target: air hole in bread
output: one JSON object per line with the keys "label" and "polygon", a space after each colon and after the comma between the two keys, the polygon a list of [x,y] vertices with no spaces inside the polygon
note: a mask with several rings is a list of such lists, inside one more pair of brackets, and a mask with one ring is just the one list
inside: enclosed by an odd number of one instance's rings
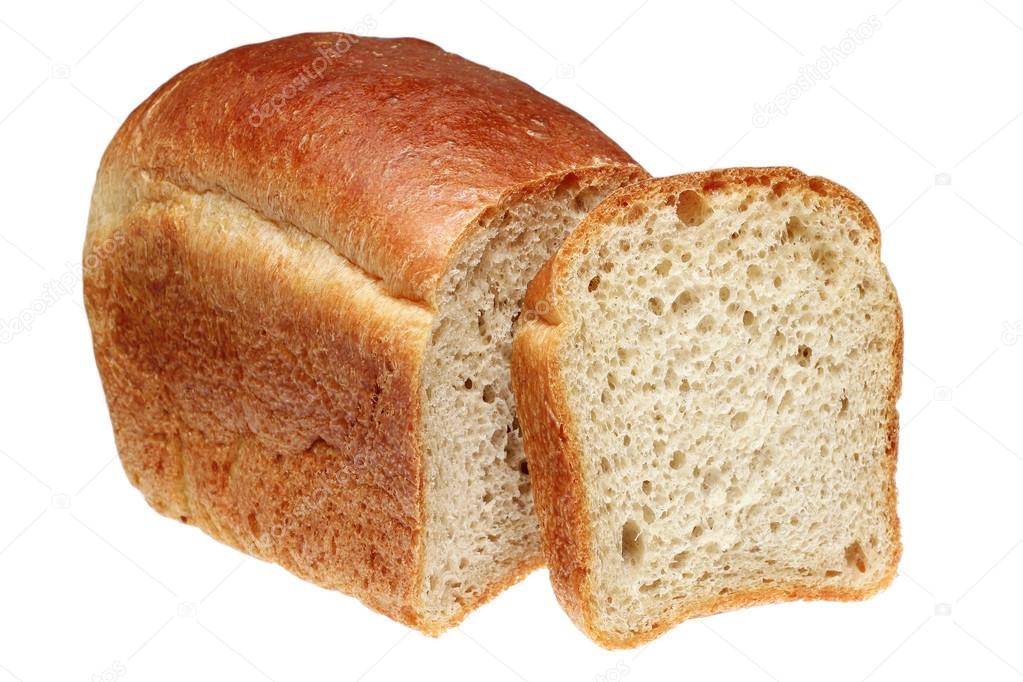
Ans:
{"label": "air hole in bread", "polygon": [[[834,250],[824,247],[815,248],[811,253],[811,259],[821,268],[822,272],[826,275],[833,273],[837,267],[836,260],[837,256]],[[821,291],[822,296],[825,292]]]}
{"label": "air hole in bread", "polygon": [[580,183],[578,177],[575,173],[568,173],[557,186],[554,193],[556,199],[564,201],[575,197],[579,191],[580,187]]}
{"label": "air hole in bread", "polygon": [[866,572],[866,556],[859,542],[855,541],[846,547],[844,551],[844,557],[848,566],[856,568],[860,573]]}
{"label": "air hole in bread", "polygon": [[643,562],[644,546],[641,527],[635,521],[629,520],[622,526],[621,533],[621,554],[623,559],[627,565],[636,566]]}
{"label": "air hole in bread", "polygon": [[572,207],[578,212],[584,214],[589,213],[599,202],[605,193],[599,187],[589,186],[578,192],[573,202]]}
{"label": "air hole in bread", "polygon": [[688,291],[683,291],[676,296],[671,305],[672,312],[676,314],[681,314],[687,311],[692,306],[696,299],[692,292]]}
{"label": "air hole in bread", "polygon": [[684,224],[688,226],[697,226],[702,224],[709,218],[713,211],[709,204],[702,194],[693,190],[687,190],[680,193],[677,199],[675,208],[678,219]]}
{"label": "air hole in bread", "polygon": [[691,554],[687,551],[682,551],[674,554],[668,568],[677,570],[683,567],[689,560]]}
{"label": "air hole in bread", "polygon": [[787,242],[802,240],[806,237],[806,227],[801,219],[796,216],[791,216],[786,223],[782,241]]}

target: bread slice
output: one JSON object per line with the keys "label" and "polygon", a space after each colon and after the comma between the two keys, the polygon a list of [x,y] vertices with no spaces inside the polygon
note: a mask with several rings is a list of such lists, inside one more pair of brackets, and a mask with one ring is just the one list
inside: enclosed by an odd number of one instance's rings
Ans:
{"label": "bread slice", "polygon": [[684,619],[753,604],[794,599],[862,599],[891,582],[901,551],[894,479],[897,439],[896,401],[901,386],[902,322],[897,296],[879,257],[879,230],[871,213],[855,195],[830,181],[786,168],[738,168],[641,182],[613,193],[582,222],[530,286],[514,348],[513,376],[545,551],[554,588],[565,610],[588,635],[606,647],[630,647],[646,641]]}
{"label": "bread slice", "polygon": [[97,359],[125,472],[155,509],[319,584],[352,594],[391,617],[434,635],[542,563],[538,532],[510,386],[511,329],[527,283],[576,223],[608,192],[646,174],[619,147],[583,118],[516,80],[417,40],[369,38],[344,34],[305,34],[238,48],[188,68],[160,88],[127,119],[103,157],[94,193],[85,250],[85,295]]}

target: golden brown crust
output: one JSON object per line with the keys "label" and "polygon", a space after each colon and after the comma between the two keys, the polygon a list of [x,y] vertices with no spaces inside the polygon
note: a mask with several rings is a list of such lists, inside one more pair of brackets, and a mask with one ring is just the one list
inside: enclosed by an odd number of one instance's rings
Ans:
{"label": "golden brown crust", "polygon": [[[540,556],[525,556],[442,622],[422,616],[424,496],[420,368],[433,321],[435,286],[486,213],[525,199],[571,172],[615,187],[643,171],[587,121],[521,83],[420,41],[374,39],[336,34],[308,34],[235,49],[187,69],[158,90],[130,116],[107,149],[98,175],[85,250],[85,295],[97,359],[125,472],[154,508],[318,584],[353,594],[378,611],[430,634],[437,634],[541,564]],[[320,74],[309,76],[322,47],[349,46]],[[250,122],[251,111],[281,95],[281,110]],[[286,90],[304,72],[306,84]]]}
{"label": "golden brown crust", "polygon": [[340,254],[377,279],[391,295],[430,303],[455,243],[483,208],[497,203],[506,190],[580,167],[635,164],[627,154],[586,120],[518,80],[469,61],[418,39],[385,39],[332,33],[304,34],[237,48],[188,68],[167,82],[129,116],[106,152],[103,165],[140,169],[199,191],[215,189],[230,193],[271,219],[296,225],[330,243]]}
{"label": "golden brown crust", "polygon": [[895,379],[888,397],[889,420],[886,459],[889,533],[894,550],[884,575],[874,584],[859,589],[776,584],[685,605],[649,630],[623,635],[601,629],[597,624],[590,581],[592,534],[584,498],[585,486],[582,475],[582,452],[565,385],[558,366],[559,348],[572,308],[565,295],[574,262],[585,249],[643,202],[693,189],[710,192],[741,186],[768,186],[781,193],[796,189],[827,197],[855,215],[856,219],[872,233],[872,246],[879,255],[880,233],[875,217],[857,195],[825,178],[807,176],[794,168],[732,168],[641,181],[612,193],[582,221],[530,284],[523,308],[526,320],[517,333],[513,351],[513,383],[533,487],[544,552],[555,593],[569,616],[592,639],[606,648],[631,648],[653,639],[683,620],[736,608],[780,601],[821,599],[842,601],[864,599],[887,587],[895,576],[902,551],[894,479],[897,455],[898,415],[895,405],[901,391],[903,328],[901,308],[897,308],[897,336],[892,360]]}
{"label": "golden brown crust", "polygon": [[[329,274],[336,258],[322,245],[296,234],[268,247],[258,217],[176,190],[138,187],[145,200],[94,238],[116,245],[89,272],[84,287],[93,330],[95,351],[125,471],[155,508],[248,553],[277,562],[306,579],[356,595],[391,616],[418,626],[412,605],[418,593],[416,552],[421,533],[421,453],[412,425],[418,421],[418,377],[421,348],[429,334],[430,314],[380,295],[354,273]],[[202,212],[232,221],[235,230],[212,236]],[[314,270],[303,262],[327,257],[327,267]]]}

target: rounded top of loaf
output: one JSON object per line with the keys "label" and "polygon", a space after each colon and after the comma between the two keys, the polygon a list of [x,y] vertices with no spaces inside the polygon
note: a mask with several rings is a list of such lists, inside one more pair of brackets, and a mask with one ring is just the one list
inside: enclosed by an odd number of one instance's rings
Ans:
{"label": "rounded top of loaf", "polygon": [[164,84],[129,116],[109,146],[101,167],[96,192],[113,191],[129,173],[144,173],[147,179],[170,182],[196,192],[214,191],[230,194],[272,220],[295,226],[327,242],[341,255],[376,278],[394,295],[429,303],[457,245],[484,210],[508,202],[567,173],[637,174],[636,162],[587,120],[518,80],[445,51],[423,40],[372,38],[339,33],[302,34],[237,48],[189,67]]}

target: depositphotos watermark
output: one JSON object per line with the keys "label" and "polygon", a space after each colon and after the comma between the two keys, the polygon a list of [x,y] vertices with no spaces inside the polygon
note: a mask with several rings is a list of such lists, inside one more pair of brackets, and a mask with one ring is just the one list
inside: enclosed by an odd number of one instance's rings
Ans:
{"label": "depositphotos watermark", "polygon": [[98,267],[103,260],[113,253],[125,238],[123,233],[119,231],[92,247],[81,264],[67,262],[61,275],[48,281],[43,285],[40,295],[23,308],[13,319],[0,319],[0,344],[10,343],[17,336],[31,331],[36,321],[44,314],[62,300],[74,294],[85,273]]}
{"label": "depositphotos watermark", "polygon": [[297,503],[292,506],[286,519],[262,531],[254,542],[260,551],[267,551],[281,543],[291,530],[308,517],[323,510],[331,500],[341,494],[350,483],[350,478],[369,467],[372,461],[366,453],[358,453],[351,461],[346,463],[329,478],[299,499]]}
{"label": "depositphotos watermark", "polygon": [[857,27],[849,29],[846,37],[841,39],[836,45],[821,47],[821,55],[814,61],[801,67],[797,78],[766,103],[755,103],[752,122],[755,127],[762,128],[768,125],[771,120],[787,114],[792,103],[814,87],[818,82],[830,79],[832,71],[878,31],[882,25],[881,20],[876,15],[872,15]]}
{"label": "depositphotos watermark", "polygon": [[[270,117],[281,114],[287,103],[324,75],[330,65],[343,59],[346,53],[359,42],[359,35],[342,34],[335,42],[326,46],[317,47],[317,56],[303,66],[288,84],[260,104],[253,104],[247,120],[250,125],[258,128]],[[374,16],[366,15],[362,22],[353,27],[353,33],[365,33],[376,28],[377,24]]]}
{"label": "depositphotos watermark", "polygon": [[552,309],[549,303],[545,300],[540,300],[532,307],[523,311],[518,319],[518,323],[541,320],[550,313]]}
{"label": "depositphotos watermark", "polygon": [[119,660],[115,660],[105,669],[90,676],[90,682],[114,682],[127,674],[127,666]]}
{"label": "depositphotos watermark", "polygon": [[1023,318],[1012,322],[1008,321],[1003,322],[1000,338],[1003,344],[1009,346],[1013,346],[1021,339],[1023,339]]}
{"label": "depositphotos watermark", "polygon": [[618,660],[614,666],[601,673],[594,676],[595,682],[619,682],[628,676],[631,670],[628,664],[622,660]]}

